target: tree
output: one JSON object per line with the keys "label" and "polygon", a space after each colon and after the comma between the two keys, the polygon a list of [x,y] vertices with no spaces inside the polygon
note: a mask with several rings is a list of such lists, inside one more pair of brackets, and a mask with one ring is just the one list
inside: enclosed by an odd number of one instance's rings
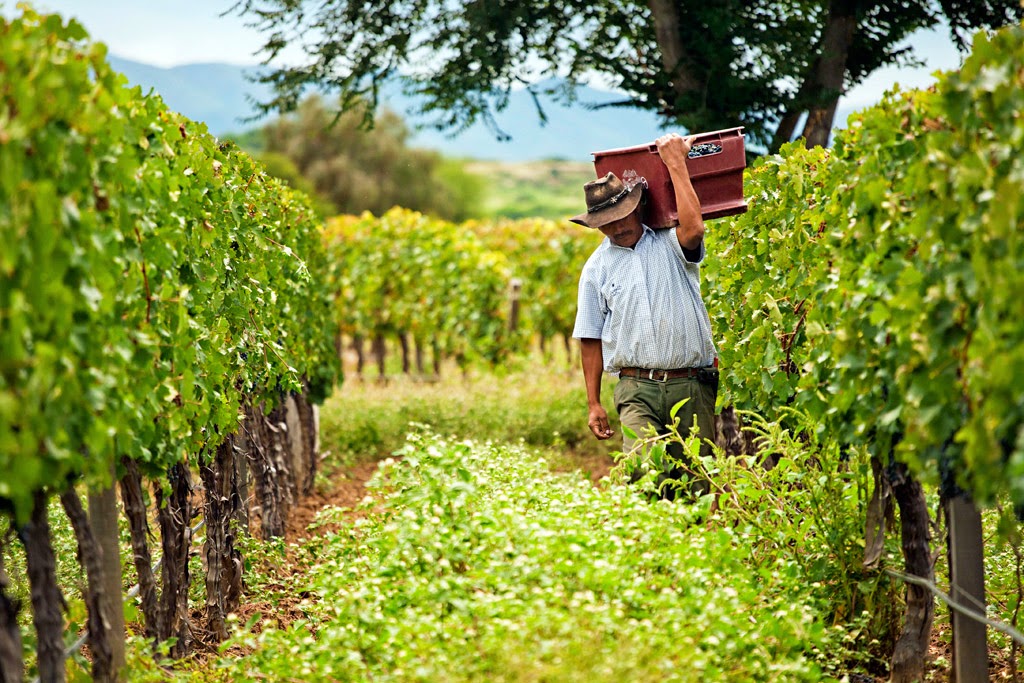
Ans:
{"label": "tree", "polygon": [[1017,0],[797,0],[618,0],[470,0],[456,4],[441,0],[329,0],[317,4],[291,0],[239,0],[234,8],[268,36],[262,51],[269,65],[290,44],[301,43],[310,57],[306,64],[271,69],[260,80],[273,86],[277,96],[262,105],[265,111],[294,109],[308,85],[314,84],[338,90],[345,110],[364,97],[371,117],[385,83],[396,78],[424,101],[420,112],[436,127],[458,131],[480,119],[501,135],[494,119],[515,87],[531,87],[544,76],[559,76],[565,85],[547,93],[571,102],[576,83],[596,75],[624,94],[623,99],[603,106],[632,106],[659,112],[666,121],[696,131],[743,124],[754,143],[776,146],[792,133],[802,114],[809,113],[805,136],[827,139],[839,94],[883,65],[913,63],[913,52],[899,44],[914,30],[947,21],[961,47],[968,30],[1005,24],[1023,16]]}
{"label": "tree", "polygon": [[251,152],[258,161],[263,164],[269,174],[285,182],[291,187],[309,196],[313,207],[320,219],[325,219],[337,214],[339,209],[316,189],[311,181],[302,174],[293,160],[281,152],[268,151],[266,152]]}
{"label": "tree", "polygon": [[943,22],[948,24],[955,43],[961,51],[966,50],[970,33],[977,28],[994,28],[1020,20],[1024,15],[1024,8],[1014,0],[916,0],[908,2],[868,0],[827,0],[827,10],[811,61],[805,68],[801,85],[776,130],[771,147],[775,149],[791,139],[798,121],[805,113],[807,117],[802,135],[809,145],[827,145],[839,97],[843,91],[861,82],[875,70],[885,65],[905,63],[913,59],[909,48],[900,44],[916,29],[933,27]]}
{"label": "tree", "polygon": [[301,189],[315,191],[318,211],[352,213],[367,211],[380,215],[396,205],[453,220],[463,220],[474,213],[480,196],[479,181],[451,162],[445,162],[437,152],[407,147],[409,130],[396,113],[386,110],[377,115],[373,131],[360,130],[360,124],[365,115],[364,107],[358,105],[340,115],[333,114],[318,96],[310,96],[300,103],[295,112],[278,118],[262,128],[263,149],[259,157],[266,162],[270,173],[281,176]]}

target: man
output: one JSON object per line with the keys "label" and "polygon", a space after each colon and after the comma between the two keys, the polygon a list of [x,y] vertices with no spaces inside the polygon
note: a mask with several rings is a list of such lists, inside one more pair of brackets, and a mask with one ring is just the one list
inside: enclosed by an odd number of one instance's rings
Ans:
{"label": "man", "polygon": [[[642,437],[650,425],[660,434],[668,433],[671,407],[686,399],[678,414],[680,435],[688,435],[695,420],[702,438],[713,438],[713,417],[717,391],[717,354],[711,335],[710,320],[700,294],[699,264],[705,256],[704,227],[699,202],[690,180],[686,160],[693,138],[668,133],[655,142],[672,180],[679,218],[678,227],[655,231],[642,223],[642,183],[628,188],[613,174],[584,185],[588,211],[570,220],[599,230],[606,238],[586,262],[580,278],[577,315],[573,336],[580,340],[589,412],[589,428],[601,441],[614,435],[600,397],[602,372],[620,376],[613,395],[622,425]],[[659,480],[678,479],[683,469],[670,468],[659,474]],[[636,441],[624,434],[623,452],[632,451]],[[678,447],[669,451],[678,461],[683,455]],[[672,497],[672,486],[662,487],[663,496]]]}

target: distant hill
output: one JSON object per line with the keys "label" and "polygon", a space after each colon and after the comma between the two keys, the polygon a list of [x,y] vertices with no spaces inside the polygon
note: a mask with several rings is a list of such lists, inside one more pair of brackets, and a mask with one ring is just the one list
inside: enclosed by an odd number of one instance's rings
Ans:
{"label": "distant hill", "polygon": [[[541,97],[548,123],[542,127],[529,92],[521,91],[512,94],[508,108],[496,117],[499,126],[513,137],[510,141],[501,142],[482,124],[478,123],[456,136],[426,128],[415,131],[413,145],[440,150],[445,156],[504,161],[527,161],[545,159],[560,159],[589,162],[591,151],[650,142],[663,132],[655,115],[643,110],[619,108],[588,110],[586,104],[613,101],[619,95],[583,86],[577,93],[578,102],[570,108]],[[237,133],[260,124],[243,121],[254,114],[252,100],[267,99],[270,89],[245,78],[257,68],[220,64],[198,64],[168,68],[156,67],[111,56],[112,67],[125,74],[131,83],[157,91],[171,108],[207,125],[216,136]],[[407,118],[415,109],[416,101],[396,93],[384,99],[387,105]]]}
{"label": "distant hill", "polygon": [[225,64],[196,64],[167,68],[157,67],[112,56],[108,59],[114,69],[124,74],[132,85],[139,85],[145,90],[154,89],[170,107],[196,121],[206,123],[210,131],[216,135],[242,131],[257,124],[242,122],[255,113],[249,98],[263,99],[268,97],[269,89],[262,85],[250,82],[245,76],[254,69]]}

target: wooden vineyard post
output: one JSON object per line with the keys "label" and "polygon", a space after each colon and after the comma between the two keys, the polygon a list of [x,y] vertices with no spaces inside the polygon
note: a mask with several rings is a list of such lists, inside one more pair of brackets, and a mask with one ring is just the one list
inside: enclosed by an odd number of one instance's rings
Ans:
{"label": "wooden vineyard post", "polygon": [[[984,579],[982,526],[980,512],[971,500],[962,494],[950,498],[947,504],[949,526],[949,542],[951,597],[954,602],[976,612],[984,613]],[[988,662],[985,624],[952,610],[953,639],[953,679],[958,683],[976,683],[988,681]]]}
{"label": "wooden vineyard post", "polygon": [[520,278],[512,278],[510,283],[511,291],[511,300],[508,326],[510,333],[515,333],[518,328],[520,309],[520,303],[522,286],[523,282]]}

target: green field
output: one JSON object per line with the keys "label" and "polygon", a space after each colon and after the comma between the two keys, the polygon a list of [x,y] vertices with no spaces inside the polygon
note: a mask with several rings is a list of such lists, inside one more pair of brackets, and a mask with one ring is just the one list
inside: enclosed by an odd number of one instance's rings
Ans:
{"label": "green field", "polygon": [[482,211],[484,218],[506,217],[511,218],[537,217],[560,220],[579,213],[585,209],[582,185],[596,176],[593,167],[590,163],[552,160],[515,163],[470,160],[466,162],[466,170],[485,179],[485,187]]}

